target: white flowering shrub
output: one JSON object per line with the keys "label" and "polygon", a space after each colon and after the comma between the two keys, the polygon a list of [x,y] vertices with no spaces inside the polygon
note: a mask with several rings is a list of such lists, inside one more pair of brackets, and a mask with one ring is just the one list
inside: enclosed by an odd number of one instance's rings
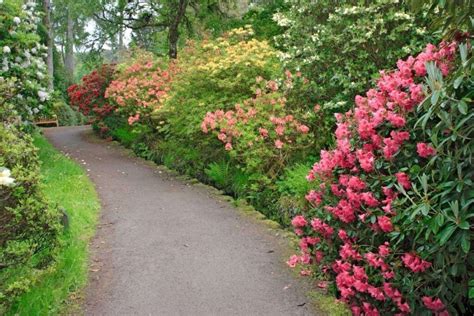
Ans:
{"label": "white flowering shrub", "polygon": [[2,167],[0,167],[0,185],[6,186],[10,186],[14,185],[15,179],[11,177],[11,172],[8,168]]}
{"label": "white flowering shrub", "polygon": [[52,115],[52,109],[49,101],[50,97],[47,88],[47,67],[44,61],[46,54],[46,47],[39,42],[40,38],[37,33],[37,26],[41,21],[35,2],[30,1],[22,5],[18,0],[5,0],[0,2],[0,42],[0,83],[9,82],[10,97],[8,101],[9,113],[12,117],[18,118],[21,122],[26,123],[40,117]]}
{"label": "white flowering shrub", "polygon": [[302,72],[304,76],[313,81],[311,92],[317,102],[325,109],[336,111],[347,110],[355,95],[368,89],[371,83],[378,75],[378,70],[387,68],[399,59],[420,51],[427,42],[431,41],[424,27],[426,21],[422,16],[415,17],[409,10],[406,4],[399,0],[379,0],[367,2],[363,4],[359,1],[305,0],[286,0],[290,7],[288,12],[274,14],[273,19],[287,30],[275,39],[278,47],[282,50],[280,57],[286,66]]}

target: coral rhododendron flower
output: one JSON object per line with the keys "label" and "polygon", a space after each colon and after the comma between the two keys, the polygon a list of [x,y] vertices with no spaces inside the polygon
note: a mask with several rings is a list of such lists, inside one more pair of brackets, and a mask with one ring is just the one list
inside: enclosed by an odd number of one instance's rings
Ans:
{"label": "coral rhododendron flower", "polygon": [[280,149],[282,148],[284,143],[280,140],[278,139],[276,140],[275,141],[275,147],[279,149]]}

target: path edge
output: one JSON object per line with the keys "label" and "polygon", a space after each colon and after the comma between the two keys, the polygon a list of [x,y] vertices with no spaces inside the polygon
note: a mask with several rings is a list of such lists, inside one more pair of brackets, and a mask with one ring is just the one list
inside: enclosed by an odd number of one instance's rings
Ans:
{"label": "path edge", "polygon": [[[277,238],[282,250],[284,256],[288,258],[293,254],[298,252],[299,237],[293,232],[284,228],[277,222],[268,218],[254,207],[242,199],[236,199],[213,186],[202,182],[197,179],[185,174],[183,174],[162,164],[158,164],[152,161],[139,156],[130,148],[126,147],[117,140],[106,140],[99,137],[91,128],[80,136],[87,141],[113,147],[119,151],[124,155],[152,168],[155,168],[169,177],[179,181],[186,185],[190,185],[204,189],[213,197],[222,202],[227,203],[232,208],[236,210],[238,215],[247,218],[272,234]],[[317,315],[340,316],[352,315],[347,306],[325,291],[317,288],[316,284],[318,280],[300,276],[300,268],[291,269],[285,265],[283,268],[290,270],[293,278],[303,287],[302,289],[312,309]],[[102,232],[102,228],[98,227],[96,235],[92,241],[91,244],[99,240]],[[287,261],[282,259],[281,263]],[[96,244],[95,247],[101,247]]]}

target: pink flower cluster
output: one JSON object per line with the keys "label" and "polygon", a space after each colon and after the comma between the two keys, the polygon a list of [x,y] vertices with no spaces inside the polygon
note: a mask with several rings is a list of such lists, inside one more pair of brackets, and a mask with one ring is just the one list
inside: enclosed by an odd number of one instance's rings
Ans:
{"label": "pink flower cluster", "polygon": [[[321,151],[320,161],[315,164],[307,177],[308,181],[319,180],[319,190],[311,190],[306,198],[312,205],[329,214],[331,219],[310,218],[299,215],[292,221],[296,234],[304,238],[322,238],[315,246],[301,248],[303,255],[314,259],[316,254],[329,260],[322,270],[333,276],[342,300],[348,303],[354,315],[379,315],[377,308],[368,302],[391,300],[400,315],[410,313],[411,308],[395,285],[387,280],[395,278],[400,261],[409,269],[402,273],[422,273],[431,267],[431,263],[423,260],[415,253],[405,253],[401,256],[392,252],[387,241],[383,241],[378,247],[378,252],[372,252],[374,246],[367,246],[368,240],[359,240],[354,235],[364,228],[379,240],[385,239],[385,234],[398,230],[394,218],[396,212],[392,204],[398,197],[393,188],[396,182],[407,191],[413,187],[409,174],[400,170],[392,175],[384,165],[392,165],[401,149],[411,141],[410,128],[407,124],[410,113],[425,97],[424,88],[420,81],[426,73],[426,62],[434,62],[444,75],[447,75],[456,50],[456,44],[443,43],[438,47],[429,44],[424,51],[417,56],[397,61],[397,70],[390,72],[381,71],[376,88],[368,90],[365,96],[356,96],[355,101],[356,107],[344,114],[336,114],[337,126],[335,133],[336,141],[336,148],[330,151]],[[436,151],[431,144],[418,143],[416,150],[420,157],[425,158],[435,155]],[[336,247],[341,242],[338,253],[329,257],[319,253],[324,249]],[[381,275],[371,282],[364,266],[371,267]],[[426,306],[433,311],[438,302],[422,299]],[[289,261],[290,267],[302,262],[301,257]],[[336,226],[339,231],[337,240],[333,234]],[[311,258],[310,263],[320,262]],[[385,280],[382,284],[378,283],[381,278]]]}
{"label": "pink flower cluster", "polygon": [[431,263],[421,259],[417,254],[411,253],[405,253],[401,258],[402,261],[404,265],[414,272],[423,272],[429,268],[430,268],[432,264]]}
{"label": "pink flower cluster", "polygon": [[[163,101],[170,89],[170,85],[173,75],[177,70],[173,63],[170,64],[167,70],[163,70],[155,63],[151,61],[144,61],[132,65],[123,72],[119,74],[115,80],[111,82],[105,93],[105,98],[113,100],[120,108],[129,107],[132,113],[144,109],[155,109],[161,106]],[[141,115],[135,114],[130,116],[128,122],[131,125],[137,121]]]}
{"label": "pink flower cluster", "polygon": [[284,109],[286,102],[286,98],[277,93],[279,89],[277,82],[271,80],[264,82],[262,77],[258,77],[256,81],[265,83],[263,89],[259,88],[256,89],[255,97],[240,104],[236,104],[233,110],[225,111],[221,110],[217,110],[213,112],[207,112],[201,124],[201,129],[204,133],[208,133],[213,130],[217,130],[217,137],[221,142],[225,144],[225,149],[230,150],[234,149],[233,140],[241,136],[245,125],[256,126],[255,134],[257,135],[254,141],[266,141],[272,145],[277,149],[282,149],[285,144],[291,145],[294,141],[295,135],[305,135],[309,133],[309,127],[301,123],[292,115],[285,112]]}
{"label": "pink flower cluster", "polygon": [[433,311],[436,316],[449,316],[449,314],[443,302],[438,298],[434,297],[424,296],[422,299],[423,303],[429,310]]}

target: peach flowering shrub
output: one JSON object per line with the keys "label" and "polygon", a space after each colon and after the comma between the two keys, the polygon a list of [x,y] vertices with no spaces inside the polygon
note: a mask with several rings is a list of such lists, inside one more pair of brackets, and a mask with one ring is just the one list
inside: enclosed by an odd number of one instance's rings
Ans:
{"label": "peach flowering shrub", "polygon": [[276,52],[267,41],[257,40],[253,38],[251,29],[247,27],[235,29],[216,38],[188,41],[178,57],[176,68],[180,68],[173,79],[168,96],[161,107],[153,112],[150,117],[153,128],[154,135],[149,134],[149,144],[158,161],[202,180],[207,178],[205,171],[211,163],[224,161],[228,156],[218,140],[204,136],[201,130],[201,123],[207,112],[213,112],[219,109],[226,111],[233,109],[235,104],[240,103],[252,97],[254,93],[255,78],[260,75],[265,78],[272,78],[281,73],[280,65],[276,56]]}
{"label": "peach flowering shrub", "polygon": [[275,50],[265,41],[260,41],[252,38],[253,31],[249,28],[237,28],[216,39],[206,39],[200,42],[189,41],[178,59],[178,66],[181,70],[172,86],[172,91],[163,108],[163,117],[168,123],[171,136],[181,140],[185,138],[195,145],[201,141],[202,137],[200,126],[203,116],[209,111],[214,111],[220,108],[231,109],[236,104],[251,97],[254,93],[253,88],[257,76],[272,78],[281,71]]}
{"label": "peach flowering shrub", "polygon": [[105,97],[117,107],[117,111],[128,117],[128,124],[132,125],[155,110],[159,109],[162,105],[169,92],[171,83],[173,76],[177,69],[173,62],[164,67],[150,56],[146,56],[139,54],[137,58],[132,59],[132,65],[124,64],[119,66],[113,81],[110,84],[105,92]]}
{"label": "peach flowering shrub", "polygon": [[314,115],[303,111],[295,111],[288,107],[286,96],[293,85],[293,81],[304,81],[300,74],[293,80],[291,73],[286,71],[287,79],[280,83],[273,80],[265,80],[261,77],[257,77],[254,97],[236,104],[233,109],[227,110],[219,109],[213,112],[207,112],[201,124],[202,132],[206,134],[212,133],[220,141],[234,163],[240,166],[243,171],[253,177],[253,189],[258,190],[274,181],[282,172],[289,162],[309,151],[314,137],[307,137],[310,133],[309,121],[313,120]]}
{"label": "peach flowering shrub", "polygon": [[292,267],[300,265],[302,275],[316,274],[324,279],[319,285],[335,293],[340,300],[346,302],[354,315],[429,315],[472,314],[473,306],[469,304],[468,288],[474,272],[471,248],[474,193],[472,180],[473,114],[467,103],[472,101],[472,53],[470,44],[442,43],[437,47],[429,44],[419,55],[398,61],[396,71],[382,71],[376,86],[362,96],[356,96],[354,109],[342,114],[337,114],[336,145],[334,149],[321,151],[321,157],[306,177],[315,185],[306,197],[311,206],[307,212],[293,217],[292,224],[300,239],[300,254],[292,256],[287,263]]}

